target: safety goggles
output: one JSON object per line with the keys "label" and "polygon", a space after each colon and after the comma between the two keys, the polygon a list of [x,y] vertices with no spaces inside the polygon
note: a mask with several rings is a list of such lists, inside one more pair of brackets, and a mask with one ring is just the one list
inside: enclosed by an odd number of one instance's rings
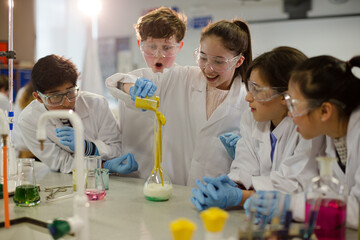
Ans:
{"label": "safety goggles", "polygon": [[76,86],[66,90],[65,92],[61,93],[44,94],[38,91],[37,92],[41,98],[43,102],[47,105],[52,106],[59,106],[63,104],[66,96],[66,99],[70,102],[74,102],[78,96],[79,88],[80,87]]}
{"label": "safety goggles", "polygon": [[213,71],[218,72],[225,72],[234,67],[237,62],[241,57],[242,55],[240,54],[230,59],[225,58],[223,57],[215,56],[211,56],[201,52],[199,48],[196,48],[194,52],[194,57],[196,62],[200,68],[205,69],[208,65]]}
{"label": "safety goggles", "polygon": [[180,44],[166,44],[159,46],[157,44],[153,43],[141,42],[140,45],[140,49],[144,55],[148,56],[153,57],[161,56],[165,58],[166,57],[174,57],[179,51]]}
{"label": "safety goggles", "polygon": [[291,96],[286,93],[284,96],[285,99],[290,113],[291,113],[292,117],[300,117],[304,115],[309,113],[312,110],[318,107],[324,102],[329,102],[336,105],[337,106],[342,109],[343,109],[347,108],[345,104],[335,99],[321,100],[308,99],[306,100],[300,100],[291,98]]}
{"label": "safety goggles", "polygon": [[300,100],[291,98],[289,94],[288,96],[287,92],[284,96],[288,109],[292,117],[300,117],[308,113],[317,106],[318,106],[321,101],[315,100]]}
{"label": "safety goggles", "polygon": [[269,101],[273,99],[278,96],[282,95],[284,91],[288,90],[287,89],[283,87],[261,87],[256,83],[250,80],[248,80],[246,85],[248,92],[250,92],[254,100],[258,101],[259,102],[264,102]]}

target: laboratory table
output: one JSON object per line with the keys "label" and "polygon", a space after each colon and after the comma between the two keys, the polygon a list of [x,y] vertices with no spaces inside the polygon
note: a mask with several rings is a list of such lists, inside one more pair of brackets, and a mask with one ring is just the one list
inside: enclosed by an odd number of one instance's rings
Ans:
{"label": "laboratory table", "polygon": [[[109,188],[105,199],[98,201],[91,201],[89,209],[90,235],[92,240],[98,239],[151,240],[173,239],[169,227],[169,223],[179,218],[187,218],[196,224],[197,228],[193,236],[192,240],[203,240],[205,236],[205,231],[198,211],[189,200],[192,194],[190,188],[185,186],[173,185],[173,194],[169,201],[161,202],[152,202],[145,199],[143,192],[144,180],[140,179],[110,175]],[[72,185],[72,175],[53,172],[43,164],[37,162],[35,168],[37,184],[39,184],[41,189],[40,193],[41,201],[39,205],[34,207],[16,207],[11,196],[10,201],[10,219],[14,219],[26,217],[38,220],[43,222],[47,222],[56,218],[67,218],[73,216],[73,198],[68,198],[50,202],[46,200],[46,196],[50,193],[44,191],[45,187]],[[225,227],[223,236],[227,239],[234,239],[238,232],[240,226],[246,224],[245,215],[243,210],[231,210]],[[10,230],[11,229],[0,228],[0,240],[11,239]],[[347,235],[346,239],[357,239],[357,232],[353,230],[347,229]],[[3,200],[0,200],[0,222],[4,220]],[[65,193],[58,193],[56,197],[63,196],[72,192],[72,188]]]}

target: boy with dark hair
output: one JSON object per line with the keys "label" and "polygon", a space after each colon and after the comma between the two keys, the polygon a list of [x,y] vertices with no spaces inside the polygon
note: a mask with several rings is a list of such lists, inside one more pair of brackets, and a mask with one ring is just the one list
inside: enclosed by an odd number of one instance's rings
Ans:
{"label": "boy with dark hair", "polygon": [[34,66],[31,75],[31,79],[34,90],[33,95],[36,99],[29,104],[22,112],[19,117],[19,126],[25,143],[31,152],[39,159],[53,170],[68,173],[73,170],[75,144],[74,133],[71,123],[68,119],[58,119],[49,121],[47,128],[47,139],[44,144],[44,150],[40,151],[40,144],[36,139],[37,123],[42,113],[53,110],[72,110],[76,112],[81,119],[84,126],[84,133],[85,155],[100,155],[102,159],[106,161],[104,166],[112,172],[122,173],[126,174],[137,170],[138,165],[131,153],[118,157],[122,153],[121,146],[120,133],[115,120],[104,97],[91,93],[79,90],[77,84],[78,74],[76,66],[69,60],[56,55],[49,55],[39,60]]}

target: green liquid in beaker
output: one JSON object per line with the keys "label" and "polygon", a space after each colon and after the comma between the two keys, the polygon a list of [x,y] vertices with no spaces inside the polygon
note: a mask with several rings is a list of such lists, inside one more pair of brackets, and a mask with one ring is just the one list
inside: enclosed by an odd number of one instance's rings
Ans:
{"label": "green liquid in beaker", "polygon": [[14,202],[15,202],[17,206],[32,206],[36,205],[40,203],[40,197],[38,189],[38,187],[34,185],[21,185],[16,187],[14,198]]}

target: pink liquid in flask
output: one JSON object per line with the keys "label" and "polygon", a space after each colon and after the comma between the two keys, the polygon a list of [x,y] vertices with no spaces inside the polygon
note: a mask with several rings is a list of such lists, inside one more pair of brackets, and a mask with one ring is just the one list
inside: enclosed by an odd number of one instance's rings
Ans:
{"label": "pink liquid in flask", "polygon": [[86,190],[86,192],[85,192],[87,196],[89,201],[101,200],[105,198],[106,194],[106,191],[104,190],[93,190],[89,189],[91,190]]}
{"label": "pink liquid in flask", "polygon": [[[341,240],[345,240],[346,224],[346,205],[343,201],[332,199],[322,199],[317,218],[315,230],[315,234],[319,240],[337,239]],[[306,207],[305,222],[308,222],[310,214],[312,200],[308,200],[306,203]]]}

